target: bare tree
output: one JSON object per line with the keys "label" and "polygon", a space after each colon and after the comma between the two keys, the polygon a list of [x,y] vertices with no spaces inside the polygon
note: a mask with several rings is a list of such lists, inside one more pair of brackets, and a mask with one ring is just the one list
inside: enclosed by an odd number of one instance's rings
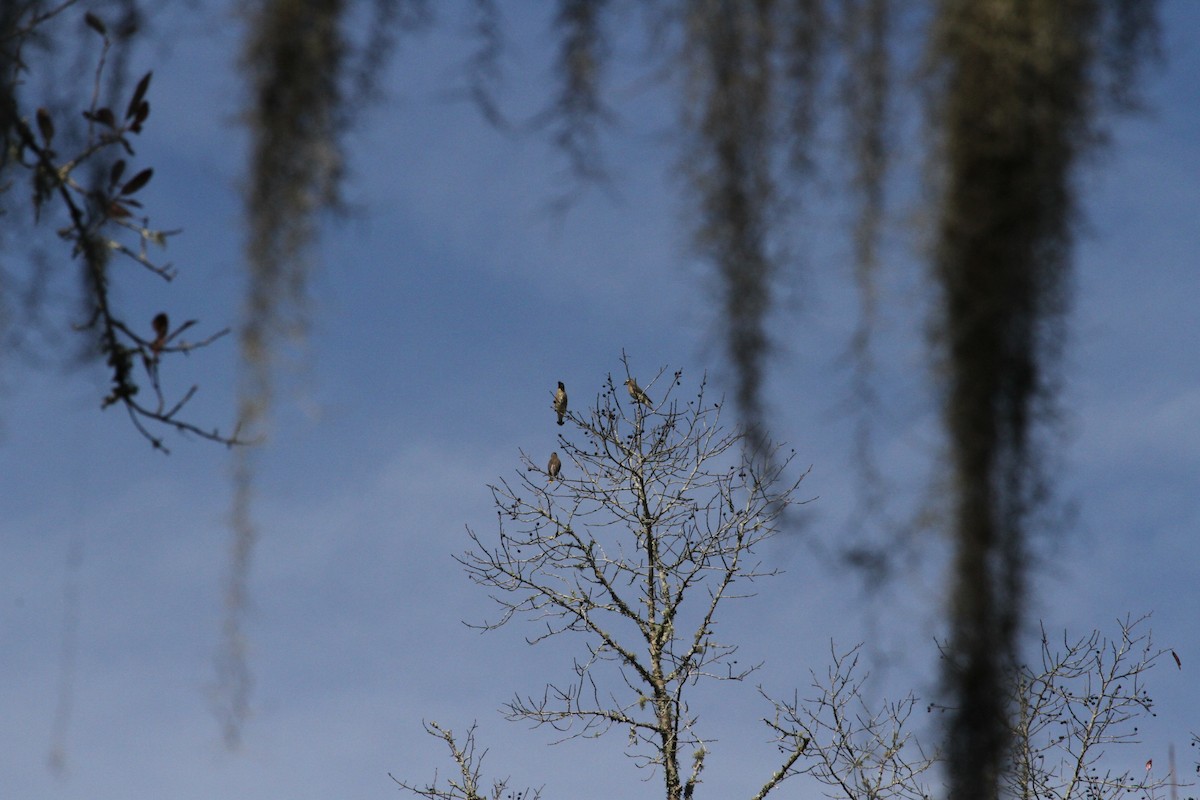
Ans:
{"label": "bare tree", "polygon": [[[587,414],[567,413],[573,434],[559,435],[562,472],[553,482],[537,458],[522,454],[526,470],[491,487],[499,519],[498,537],[468,530],[474,547],[459,559],[472,579],[492,591],[501,616],[480,626],[494,630],[521,616],[538,623],[529,643],[580,633],[584,647],[569,681],[551,684],[534,696],[516,695],[506,706],[507,718],[549,726],[569,737],[598,736],[615,728],[628,734],[629,750],[641,767],[661,768],[667,800],[691,797],[701,777],[707,748],[687,699],[700,680],[742,680],[757,668],[737,665],[737,644],[718,636],[718,610],[725,600],[745,596],[750,582],[776,572],[760,565],[754,549],[776,532],[780,514],[793,503],[801,478],[787,478],[791,456],[766,469],[745,453],[743,434],[720,427],[721,404],[706,397],[704,381],[691,398],[680,397],[681,373],[660,373],[643,392],[659,402],[648,405],[631,400],[611,377]],[[755,795],[761,798],[786,777],[805,746],[801,737],[789,738],[781,767]]]}
{"label": "bare tree", "polygon": [[1105,760],[1107,746],[1141,743],[1138,722],[1152,713],[1153,699],[1147,689],[1145,675],[1166,651],[1154,648],[1151,632],[1143,629],[1146,617],[1121,621],[1118,634],[1111,639],[1098,631],[1072,641],[1064,631],[1061,647],[1053,644],[1043,625],[1038,666],[1023,665],[1018,668],[1015,683],[1012,766],[1005,781],[1013,797],[1055,800],[1118,798],[1135,792],[1144,797],[1152,797],[1171,782],[1172,777],[1154,777],[1152,761],[1143,770],[1111,769]]}

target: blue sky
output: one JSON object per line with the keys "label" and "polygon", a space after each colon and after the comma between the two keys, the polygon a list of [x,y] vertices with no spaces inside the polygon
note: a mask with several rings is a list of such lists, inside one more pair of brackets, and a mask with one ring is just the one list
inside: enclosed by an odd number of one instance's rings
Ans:
{"label": "blue sky", "polygon": [[[152,452],[115,409],[99,412],[103,374],[5,363],[0,410],[0,780],[7,798],[393,797],[388,771],[420,782],[448,764],[420,726],[424,718],[461,730],[477,718],[491,769],[560,798],[649,791],[621,750],[624,738],[549,746],[550,735],[503,721],[496,710],[515,691],[533,692],[571,664],[569,648],[525,646],[520,626],[481,637],[460,624],[492,610],[450,557],[466,547],[465,524],[485,532],[495,519],[486,485],[518,468],[518,448],[537,453],[556,447],[548,392],[563,379],[577,407],[593,395],[626,351],[638,376],[681,367],[692,382],[708,369],[718,393],[730,390],[712,327],[707,271],[690,259],[673,120],[664,93],[616,76],[613,92],[624,117],[605,143],[615,191],[586,191],[565,215],[550,214],[565,164],[539,134],[505,135],[486,126],[472,107],[446,99],[465,50],[444,24],[434,33],[402,41],[383,100],[350,137],[352,213],[325,225],[313,284],[310,337],[287,360],[269,443],[258,456],[257,518],[263,532],[252,563],[249,635],[256,690],[241,752],[226,752],[209,701],[228,553],[231,460],[221,447],[169,438],[172,456]],[[1156,642],[1179,652],[1185,669],[1163,661],[1149,677],[1160,711],[1116,766],[1165,763],[1170,742],[1189,772],[1188,731],[1200,730],[1197,532],[1200,528],[1200,270],[1200,114],[1194,102],[1200,8],[1187,0],[1164,3],[1166,64],[1146,81],[1148,113],[1116,122],[1112,144],[1083,176],[1088,226],[1080,242],[1063,403],[1062,500],[1078,509],[1073,525],[1045,553],[1031,610],[1053,630],[1115,632],[1114,619],[1151,613]],[[936,683],[931,651],[942,597],[939,545],[932,534],[891,583],[872,595],[825,552],[858,533],[847,338],[856,318],[844,210],[821,192],[796,230],[797,267],[780,278],[785,300],[771,324],[779,346],[769,383],[769,428],[814,468],[801,491],[816,498],[801,531],[775,539],[763,554],[787,571],[728,615],[749,659],[766,661],[758,681],[782,695],[824,669],[831,639],[846,648],[867,637],[879,688],[910,687],[927,696]],[[147,320],[161,308],[217,328],[238,322],[244,134],[235,122],[240,94],[230,49],[238,27],[214,11],[137,57],[154,74],[152,115],[139,153],[156,171],[144,197],[159,226],[185,229],[168,248],[181,276],[167,288],[132,272],[121,297]],[[895,494],[887,513],[906,520],[925,504],[939,448],[921,337],[925,298],[919,264],[904,246],[917,208],[901,207],[887,234],[889,307],[879,321],[877,385],[885,401],[873,416],[877,460]],[[703,788],[713,796],[752,795],[773,767],[754,686],[715,686],[703,721],[717,738]],[[227,428],[235,408],[236,348],[227,341],[174,366],[168,380],[202,385],[193,416]],[[547,58],[545,19],[517,17],[506,106],[527,113],[537,107]],[[66,754],[62,773],[46,768],[56,745]],[[819,796],[798,779],[782,796]],[[77,631],[63,633],[77,607]]]}

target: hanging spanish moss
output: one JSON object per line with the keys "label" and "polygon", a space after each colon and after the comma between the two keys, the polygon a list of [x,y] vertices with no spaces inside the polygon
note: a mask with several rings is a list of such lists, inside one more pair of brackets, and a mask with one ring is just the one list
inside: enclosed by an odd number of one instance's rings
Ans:
{"label": "hanging spanish moss", "polygon": [[[372,0],[358,4],[344,0],[261,0],[247,12],[247,42],[243,58],[250,90],[247,123],[251,135],[250,178],[245,190],[248,234],[246,249],[248,282],[240,341],[243,370],[238,416],[240,429],[261,437],[272,401],[274,361],[285,341],[296,339],[305,332],[309,268],[322,212],[338,211],[345,162],[342,137],[359,109],[375,97],[378,78],[395,46],[395,32],[418,29],[432,19],[428,0]],[[234,540],[225,600],[226,613],[218,659],[218,705],[227,745],[236,747],[248,709],[251,674],[245,661],[244,621],[250,563],[257,533],[251,515],[253,453],[244,447],[235,455],[233,520]],[[360,8],[371,16],[366,41],[356,44],[344,36],[348,16]]]}
{"label": "hanging spanish moss", "polygon": [[694,3],[687,19],[686,55],[692,87],[689,94],[697,105],[692,178],[700,211],[697,232],[697,247],[719,272],[726,353],[736,372],[735,400],[751,447],[756,450],[765,440],[761,399],[764,368],[769,345],[766,327],[772,277],[776,269],[769,242],[775,198],[771,167],[773,147],[771,108],[773,30],[770,1],[747,3],[730,0]]}
{"label": "hanging spanish moss", "polygon": [[554,123],[554,142],[566,155],[575,176],[587,180],[601,180],[605,177],[600,157],[599,135],[611,115],[604,106],[601,95],[603,75],[610,53],[608,39],[603,28],[607,0],[559,0],[554,26],[559,42],[557,69],[560,84],[547,118]]}
{"label": "hanging spanish moss", "polygon": [[24,10],[14,3],[2,3],[0,7],[0,174],[4,171],[11,157],[10,146],[10,139],[18,119],[18,112],[16,96],[20,61],[20,47],[23,41],[19,34],[19,23]]}
{"label": "hanging spanish moss", "polygon": [[[850,524],[856,529],[881,520],[890,494],[887,479],[876,463],[873,435],[875,417],[881,409],[873,351],[881,301],[879,283],[880,262],[879,241],[886,214],[885,180],[889,171],[892,142],[891,105],[895,103],[894,59],[890,37],[895,13],[890,0],[846,0],[838,21],[843,58],[837,98],[845,116],[844,150],[849,166],[849,197],[854,213],[851,235],[853,277],[859,300],[858,321],[849,343],[854,422],[854,462],[858,475],[856,514]],[[846,548],[846,561],[871,573],[867,585],[882,586],[881,578],[890,572],[898,546],[892,535],[883,547],[869,547],[860,542]]]}
{"label": "hanging spanish moss", "polygon": [[[998,797],[1008,746],[1005,674],[1017,655],[1032,520],[1048,491],[1039,436],[1051,414],[1069,288],[1075,202],[1074,177],[1081,155],[1094,140],[1105,14],[1123,5],[1089,0],[942,0],[931,48],[943,81],[933,93],[933,123],[938,136],[937,167],[942,183],[932,275],[940,291],[937,352],[943,370],[945,427],[953,485],[952,526],[955,546],[946,687],[952,708],[945,740],[952,799]],[[1136,34],[1117,49],[1138,47]]]}
{"label": "hanging spanish moss", "polygon": [[778,4],[775,9],[780,80],[775,81],[779,107],[785,121],[780,127],[787,132],[787,159],[795,175],[801,179],[808,178],[814,167],[812,136],[820,123],[818,99],[826,71],[825,62],[836,49],[827,31],[834,22],[825,0],[787,0]]}
{"label": "hanging spanish moss", "polygon": [[[303,331],[310,245],[316,236],[317,212],[335,206],[344,161],[339,138],[343,120],[342,71],[345,65],[345,51],[340,28],[345,7],[343,0],[262,0],[248,12],[248,42],[244,58],[251,89],[248,123],[252,140],[249,184],[246,188],[248,225],[247,259],[249,283],[240,340],[244,374],[240,389],[239,426],[252,435],[259,435],[272,400],[272,358],[285,338]],[[250,449],[238,449],[234,473],[233,544],[225,597],[225,618],[217,661],[218,677],[217,706],[226,744],[237,747],[249,708],[250,672],[246,663],[244,623],[249,572],[257,531],[250,514],[253,468]]]}
{"label": "hanging spanish moss", "polygon": [[856,334],[855,349],[864,348],[877,312],[878,296],[874,277],[879,265],[878,240],[885,210],[884,180],[888,170],[888,106],[892,91],[890,75],[892,65],[888,37],[891,11],[889,0],[856,0],[846,3],[842,24],[846,66],[841,88],[841,101],[845,108],[847,133],[846,140],[853,173],[851,188],[857,211],[853,232],[854,269],[862,304],[862,326]]}

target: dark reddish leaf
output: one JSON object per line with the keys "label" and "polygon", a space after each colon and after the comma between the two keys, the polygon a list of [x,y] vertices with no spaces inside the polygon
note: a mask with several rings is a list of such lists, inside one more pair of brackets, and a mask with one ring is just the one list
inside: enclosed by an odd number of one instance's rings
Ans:
{"label": "dark reddish leaf", "polygon": [[148,183],[153,174],[153,168],[147,168],[138,173],[121,187],[120,194],[125,195],[130,195],[138,191]]}
{"label": "dark reddish leaf", "polygon": [[44,142],[48,147],[54,135],[54,127],[52,119],[46,108],[39,108],[36,113],[37,123]]}
{"label": "dark reddish leaf", "polygon": [[124,159],[120,159],[113,164],[110,171],[109,186],[114,187],[117,185],[124,172],[126,166],[126,162]]}
{"label": "dark reddish leaf", "polygon": [[85,13],[85,21],[88,26],[103,36],[106,36],[106,27],[100,19],[90,12]]}
{"label": "dark reddish leaf", "polygon": [[143,124],[148,115],[150,110],[150,106],[148,101],[143,100],[137,110],[136,116],[130,128],[135,133],[140,132]]}
{"label": "dark reddish leaf", "polygon": [[109,203],[108,212],[108,216],[112,218],[126,218],[131,216],[131,212],[123,205],[115,201]]}
{"label": "dark reddish leaf", "polygon": [[135,114],[139,112],[143,100],[151,80],[152,72],[148,72],[139,82],[131,99],[127,107],[125,117],[127,120],[133,118]]}
{"label": "dark reddish leaf", "polygon": [[85,118],[104,125],[111,128],[115,128],[115,117],[110,108],[101,108],[94,112],[84,112]]}

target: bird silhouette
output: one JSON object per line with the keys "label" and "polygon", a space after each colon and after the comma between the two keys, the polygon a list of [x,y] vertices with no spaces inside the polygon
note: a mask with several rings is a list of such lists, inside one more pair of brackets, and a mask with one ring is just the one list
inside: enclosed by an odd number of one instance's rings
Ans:
{"label": "bird silhouette", "polygon": [[634,378],[628,378],[625,383],[631,397],[636,402],[648,406],[654,405],[648,396],[638,385]]}
{"label": "bird silhouette", "polygon": [[547,470],[550,482],[557,480],[561,470],[561,462],[557,453],[558,452],[552,452],[548,463]]}
{"label": "bird silhouette", "polygon": [[554,396],[553,408],[557,415],[557,425],[564,425],[564,416],[568,407],[568,397],[566,392],[564,383],[560,380],[557,385],[557,389]]}

